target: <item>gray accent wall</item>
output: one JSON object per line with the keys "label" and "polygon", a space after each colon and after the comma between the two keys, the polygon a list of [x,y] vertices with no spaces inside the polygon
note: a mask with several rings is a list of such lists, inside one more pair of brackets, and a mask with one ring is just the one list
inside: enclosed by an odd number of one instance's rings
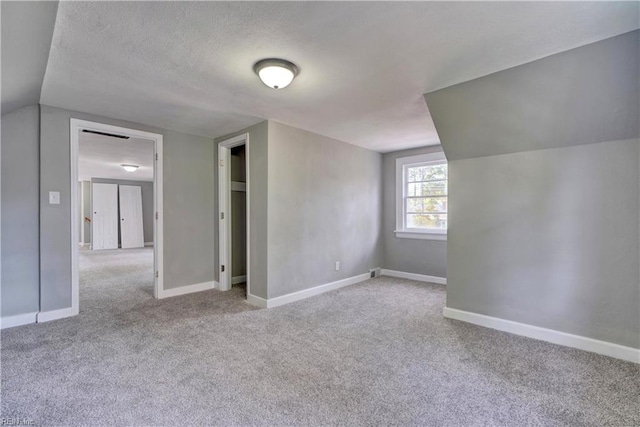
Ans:
{"label": "gray accent wall", "polygon": [[638,139],[453,161],[449,162],[449,215],[447,307],[515,321],[637,348],[640,347],[639,204],[640,184]]}
{"label": "gray accent wall", "polygon": [[40,114],[38,105],[32,105],[1,116],[1,238],[1,316],[5,317],[39,311],[39,199],[39,130]]}
{"label": "gray accent wall", "polygon": [[[268,272],[268,255],[267,248],[268,218],[267,214],[268,208],[268,149],[268,135],[269,125],[266,120],[255,125],[237,132],[215,139],[216,144],[223,142],[228,139],[245,133],[249,133],[249,176],[250,186],[249,203],[251,212],[250,221],[250,233],[249,250],[250,264],[249,268],[250,294],[267,300]],[[216,218],[219,214],[217,199],[217,186],[216,189]],[[218,238],[216,233],[216,254],[218,253]],[[216,255],[216,272],[219,270],[219,263]],[[215,154],[217,163],[217,148]],[[216,174],[216,183],[218,182]]]}
{"label": "gray accent wall", "polygon": [[[41,284],[41,311],[48,311],[71,307],[71,231],[69,127],[71,117],[86,120],[127,127],[162,134],[164,141],[164,205],[164,288],[168,289],[216,280],[217,240],[217,227],[215,210],[214,145],[211,139],[78,112],[42,105],[41,110],[41,124],[40,155],[42,159],[40,170],[40,262]],[[61,191],[61,205],[48,205],[48,191]]]}
{"label": "gray accent wall", "polygon": [[[84,221],[84,217],[92,218],[92,213],[91,209],[92,205],[91,196],[91,181],[81,181],[82,198],[81,199],[82,207],[80,219],[82,224],[84,228],[84,240],[80,243],[86,244],[90,244],[92,241],[92,230],[91,223]],[[153,235],[153,229],[152,231],[152,237]],[[82,241],[82,235],[80,236]]]}
{"label": "gray accent wall", "polygon": [[24,107],[39,104],[46,68],[47,68],[53,33],[57,15],[58,1],[4,1],[0,2],[1,14],[0,37],[1,45],[0,49],[2,66],[1,73],[1,109],[3,115]]}
{"label": "gray accent wall", "polygon": [[[369,272],[369,268],[382,267],[381,209],[382,197],[382,157],[379,153],[269,120],[268,155],[269,164],[268,245],[269,299]],[[337,260],[341,262],[341,270],[335,271],[334,264]]]}
{"label": "gray accent wall", "polygon": [[[154,213],[153,188],[153,182],[141,181],[123,180],[99,178],[92,178],[90,183],[107,183],[121,185],[137,186],[141,187],[142,199],[143,226],[144,238],[145,243],[154,241],[153,230]],[[118,239],[118,243],[121,244],[121,238],[119,234]]]}
{"label": "gray accent wall", "polygon": [[425,95],[449,162],[449,224],[447,248],[447,307],[514,321],[637,348],[640,344],[640,245],[639,74],[640,32],[635,31]]}
{"label": "gray accent wall", "polygon": [[425,97],[448,160],[454,160],[500,154],[635,138],[639,133],[640,118],[640,30],[638,30],[551,56],[526,64],[427,94]]}
{"label": "gray accent wall", "polygon": [[396,158],[406,157],[442,151],[442,146],[435,146],[387,153],[383,154],[383,172],[384,194],[382,207],[383,211],[383,230],[384,268],[398,271],[447,278],[446,258],[447,242],[443,241],[399,238],[394,233],[396,226]]}

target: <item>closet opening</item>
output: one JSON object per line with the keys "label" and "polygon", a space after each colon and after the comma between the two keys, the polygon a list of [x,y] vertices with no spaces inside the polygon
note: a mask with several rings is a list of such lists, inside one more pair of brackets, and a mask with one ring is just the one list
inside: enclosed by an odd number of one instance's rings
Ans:
{"label": "closet opening", "polygon": [[219,236],[219,279],[217,289],[224,291],[232,291],[241,293],[243,298],[250,296],[250,220],[251,216],[250,205],[250,157],[249,134],[243,134],[220,143],[218,147],[219,171]]}

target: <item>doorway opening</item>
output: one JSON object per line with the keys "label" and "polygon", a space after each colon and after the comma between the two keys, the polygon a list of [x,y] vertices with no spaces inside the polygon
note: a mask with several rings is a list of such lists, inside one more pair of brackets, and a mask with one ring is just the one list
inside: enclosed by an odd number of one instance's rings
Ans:
{"label": "doorway opening", "polygon": [[72,307],[74,315],[79,313],[81,291],[83,307],[101,307],[110,302],[119,305],[141,298],[162,297],[162,255],[163,251],[162,226],[162,135],[82,120],[70,119],[72,231]]}
{"label": "doorway opening", "polygon": [[245,299],[250,293],[250,199],[249,134],[243,134],[222,142],[218,145],[219,173],[219,243],[220,277],[218,289],[224,291],[235,289],[242,293]]}

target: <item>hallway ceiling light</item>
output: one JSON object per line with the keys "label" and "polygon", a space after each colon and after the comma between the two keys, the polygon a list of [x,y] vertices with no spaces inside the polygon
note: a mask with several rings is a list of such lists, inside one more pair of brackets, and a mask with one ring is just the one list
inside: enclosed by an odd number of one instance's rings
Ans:
{"label": "hallway ceiling light", "polygon": [[283,59],[271,58],[258,61],[254,66],[254,70],[264,84],[274,89],[282,89],[289,85],[297,75],[299,71],[298,67],[291,62]]}
{"label": "hallway ceiling light", "polygon": [[122,164],[121,166],[124,170],[128,172],[132,172],[136,171],[139,167],[140,166],[127,164]]}

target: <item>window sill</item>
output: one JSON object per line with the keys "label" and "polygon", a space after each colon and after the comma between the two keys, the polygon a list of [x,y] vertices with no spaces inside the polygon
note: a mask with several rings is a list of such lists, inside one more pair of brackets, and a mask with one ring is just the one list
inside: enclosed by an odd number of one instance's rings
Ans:
{"label": "window sill", "polygon": [[447,241],[447,236],[446,232],[414,231],[407,231],[395,230],[394,233],[397,238],[416,239],[430,240],[441,241]]}

